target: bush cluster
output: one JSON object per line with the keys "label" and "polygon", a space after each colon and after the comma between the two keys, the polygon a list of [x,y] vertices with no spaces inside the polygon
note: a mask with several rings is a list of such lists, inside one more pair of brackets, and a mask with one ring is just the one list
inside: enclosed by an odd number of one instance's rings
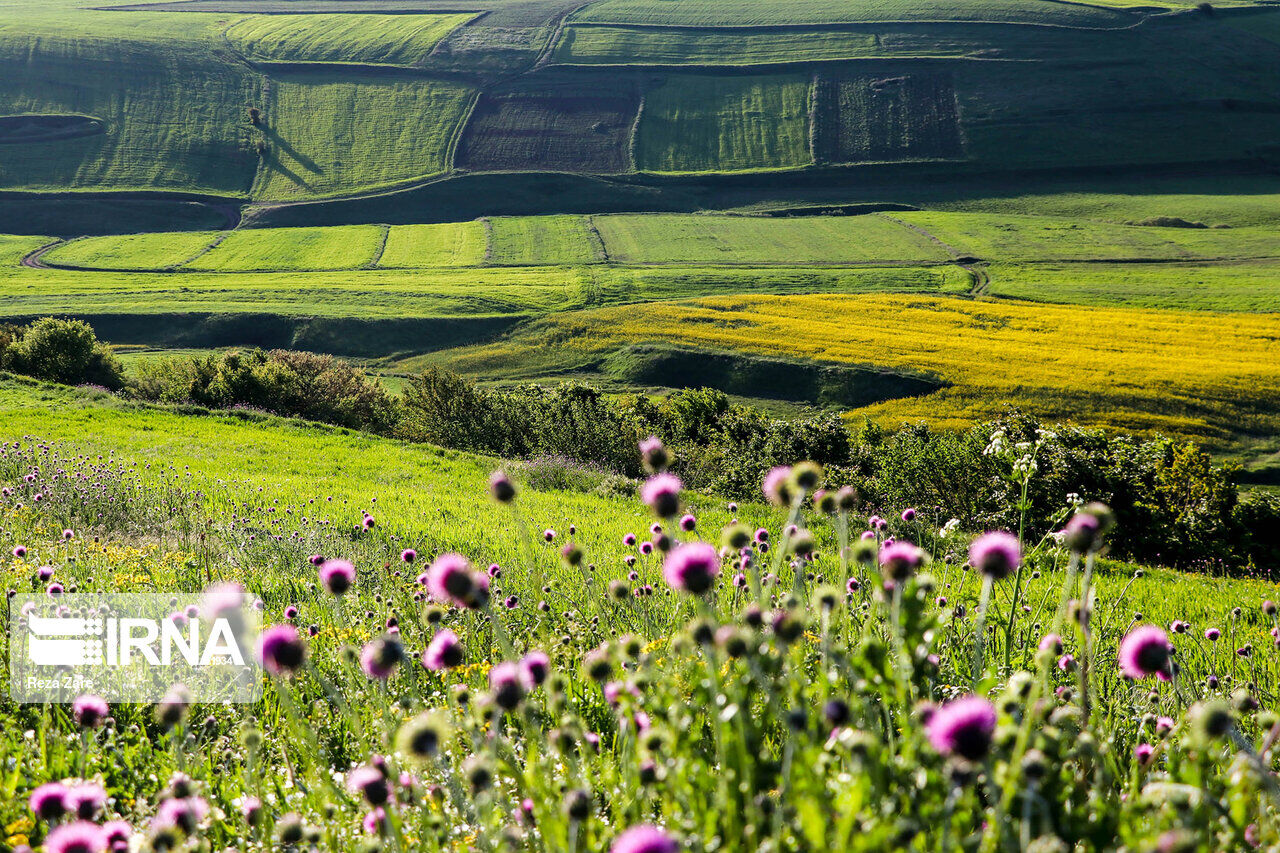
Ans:
{"label": "bush cluster", "polygon": [[123,369],[110,348],[98,341],[92,327],[84,321],[45,317],[22,327],[9,326],[0,329],[0,369],[49,381],[71,384],[93,384],[116,390],[123,386]]}
{"label": "bush cluster", "polygon": [[303,352],[254,350],[247,352],[232,351],[219,354],[165,358],[141,364],[130,387],[137,396],[154,402],[193,403],[212,408],[246,407],[354,428],[384,432],[392,428],[397,408],[383,387],[360,369],[334,357]]}
{"label": "bush cluster", "polygon": [[[757,498],[759,484],[770,469],[809,459],[825,467],[834,486],[854,486],[862,506],[875,510],[906,505],[927,508],[939,525],[954,517],[966,529],[1016,527],[1025,518],[1027,536],[1045,535],[1059,518],[1067,495],[1109,503],[1120,520],[1111,547],[1115,556],[1186,568],[1233,571],[1280,564],[1280,499],[1269,494],[1242,498],[1232,467],[1218,465],[1199,447],[1161,437],[1139,438],[1068,426],[1048,433],[1034,420],[1016,413],[962,432],[935,431],[921,424],[889,430],[868,421],[853,428],[832,412],[783,419],[736,403],[715,389],[685,389],[660,398],[637,394],[610,394],[584,383],[488,389],[441,368],[429,368],[409,385],[399,402],[361,369],[331,356],[278,350],[170,357],[142,364],[127,384],[119,363],[86,322],[44,318],[26,327],[0,330],[0,367],[47,380],[122,389],[149,401],[224,409],[244,407],[508,458],[537,460],[533,468],[554,473],[548,481],[572,481],[578,491],[626,492],[608,475],[635,478],[643,472],[637,443],[646,436],[657,436],[676,452],[675,472],[692,488],[736,499]],[[1010,460],[988,451],[996,433],[1012,448],[1033,447],[1037,473],[1025,496],[1007,470]]]}
{"label": "bush cluster", "polygon": [[1228,570],[1275,565],[1280,556],[1280,506],[1274,497],[1241,498],[1233,467],[1216,465],[1198,446],[1161,437],[1112,436],[1099,430],[1065,427],[1046,434],[1034,419],[1015,413],[961,432],[935,431],[921,424],[887,430],[868,421],[852,430],[838,415],[827,413],[784,419],[733,402],[714,389],[681,390],[657,399],[641,395],[607,395],[585,384],[566,384],[550,390],[534,386],[503,390],[486,389],[435,367],[418,378],[406,392],[400,426],[405,438],[506,457],[559,456],[633,477],[641,470],[636,439],[655,434],[676,452],[675,471],[689,487],[738,499],[756,498],[762,477],[772,468],[810,459],[824,466],[834,486],[855,486],[863,506],[875,509],[906,505],[930,508],[940,522],[955,517],[965,529],[1017,527],[1022,497],[1005,470],[1006,462],[987,452],[993,433],[1002,432],[1011,446],[1036,444],[1037,475],[1026,496],[1029,536],[1049,532],[1068,495],[1106,502],[1115,509],[1120,523],[1111,545],[1116,556],[1188,568]]}

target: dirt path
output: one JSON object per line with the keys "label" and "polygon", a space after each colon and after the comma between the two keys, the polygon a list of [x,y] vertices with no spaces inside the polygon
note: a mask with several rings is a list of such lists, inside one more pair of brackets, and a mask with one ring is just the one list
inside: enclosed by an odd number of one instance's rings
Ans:
{"label": "dirt path", "polygon": [[61,239],[57,239],[46,244],[22,257],[20,262],[22,266],[32,269],[48,270],[53,268],[43,263],[42,258],[46,253],[68,241]]}

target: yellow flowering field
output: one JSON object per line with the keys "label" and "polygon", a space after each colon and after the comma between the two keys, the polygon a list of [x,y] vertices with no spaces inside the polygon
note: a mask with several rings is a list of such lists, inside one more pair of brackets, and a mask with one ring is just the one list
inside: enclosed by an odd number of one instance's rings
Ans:
{"label": "yellow flowering field", "polygon": [[544,320],[510,340],[455,353],[452,367],[482,375],[512,364],[581,367],[622,345],[649,341],[879,367],[934,376],[951,385],[927,396],[889,401],[858,411],[885,422],[925,420],[939,426],[954,427],[997,414],[1010,404],[1049,418],[1135,430],[1159,430],[1220,445],[1280,425],[1280,314],[1242,314],[1048,305],[1013,301],[975,301],[948,297],[868,294],[864,295],[734,296],[567,313]]}

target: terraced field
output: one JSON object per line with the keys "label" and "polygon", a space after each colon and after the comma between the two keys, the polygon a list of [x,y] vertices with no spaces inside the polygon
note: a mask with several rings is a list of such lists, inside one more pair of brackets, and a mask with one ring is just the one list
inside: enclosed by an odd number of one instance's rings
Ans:
{"label": "terraced field", "polygon": [[153,270],[179,267],[209,247],[220,236],[215,232],[179,232],[175,233],[137,234],[83,239],[62,244],[44,256],[43,261],[51,265],[107,270]]}
{"label": "terraced field", "polygon": [[506,341],[458,350],[436,358],[457,369],[489,378],[536,368],[548,373],[593,363],[624,345],[662,343],[922,371],[954,384],[930,395],[880,404],[858,412],[890,424],[923,420],[940,427],[958,427],[997,415],[1011,402],[1042,417],[1137,430],[1156,429],[1224,446],[1241,431],[1272,435],[1280,425],[1280,364],[1274,357],[1279,314],[1252,315],[1057,306],[1016,302],[977,303],[934,296],[737,296],[648,305],[643,313],[617,307],[564,314],[537,322]]}
{"label": "terraced field", "polygon": [[893,215],[897,219],[922,229],[963,254],[982,258],[1015,261],[1028,260],[1154,260],[1275,257],[1280,251],[1274,228],[1249,228],[1209,229],[1112,225],[1104,223],[1082,223],[1062,218],[990,214],[909,212]]}
{"label": "terraced field", "polygon": [[736,171],[791,168],[806,165],[812,160],[809,148],[809,81],[800,74],[750,77],[708,77],[673,75],[661,86],[646,93],[636,143],[636,168],[658,172]]}
{"label": "terraced field", "polygon": [[639,106],[639,94],[634,81],[612,81],[577,78],[566,82],[543,77],[538,85],[482,95],[459,146],[457,166],[474,170],[553,170],[603,174],[625,172],[632,168],[630,152],[631,136]]}
{"label": "terraced field", "polygon": [[382,268],[420,268],[477,266],[484,260],[486,249],[486,234],[483,224],[478,222],[391,226],[378,266]]}
{"label": "terraced field", "polygon": [[535,264],[546,265],[559,265],[593,263],[603,260],[599,239],[593,233],[587,219],[575,216],[558,216],[554,217],[502,217],[489,220],[490,238],[487,260],[497,265],[520,266]]}
{"label": "terraced field", "polygon": [[413,66],[422,64],[438,43],[452,31],[473,18],[472,13],[437,15],[307,14],[293,15],[257,15],[234,22],[225,31],[226,37],[239,51],[254,61],[350,63]]}
{"label": "terraced field", "polygon": [[232,232],[211,250],[187,265],[186,269],[204,271],[302,270],[349,270],[372,264],[382,244],[385,229],[375,226],[351,226],[334,228],[267,229],[259,231],[244,230]]}
{"label": "terraced field", "polygon": [[594,216],[593,220],[612,261],[620,263],[661,264],[719,264],[742,265],[777,263],[791,265],[882,264],[888,262],[916,264],[947,262],[952,256],[938,244],[890,220],[877,216],[843,217],[810,217],[790,219],[687,215]]}
{"label": "terraced field", "polygon": [[555,50],[555,62],[573,65],[752,65],[861,58],[886,55],[876,34],[844,31],[748,31],[740,33],[713,29],[700,30],[578,25],[567,27]]}
{"label": "terraced field", "polygon": [[867,0],[856,3],[838,3],[831,0],[794,0],[781,4],[768,0],[601,0],[574,14],[571,20],[596,23],[683,26],[766,26],[871,22],[922,21],[972,21],[1102,28],[1122,27],[1135,23],[1137,19],[1121,12],[1082,4],[1055,2],[1051,0]]}
{"label": "terraced field", "polygon": [[911,74],[910,75],[818,77],[815,94],[815,115],[819,117],[814,129],[814,150],[820,162],[841,163],[962,157],[963,150],[953,84],[948,74]]}
{"label": "terraced field", "polygon": [[261,135],[267,149],[253,194],[258,198],[277,199],[303,198],[366,191],[441,174],[448,168],[453,145],[474,94],[464,86],[434,80],[381,78],[372,76],[344,78],[330,74],[304,74],[273,82]]}

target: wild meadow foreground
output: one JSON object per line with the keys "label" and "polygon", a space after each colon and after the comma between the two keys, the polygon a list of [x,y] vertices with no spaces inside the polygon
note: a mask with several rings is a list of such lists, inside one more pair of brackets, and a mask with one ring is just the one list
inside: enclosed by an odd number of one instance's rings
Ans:
{"label": "wild meadow foreground", "polygon": [[[851,489],[826,489],[822,469],[805,463],[769,472],[757,501],[738,506],[684,490],[658,441],[639,448],[649,472],[636,497],[548,490],[527,467],[271,418],[193,415],[103,401],[99,393],[7,384],[0,389],[7,427],[1,459],[0,582],[12,592],[171,591],[175,611],[216,606],[219,591],[244,588],[261,602],[264,626],[256,648],[269,676],[263,701],[249,706],[188,704],[179,690],[159,704],[1,705],[0,850],[38,847],[59,853],[113,850],[610,850],[616,853],[729,850],[1227,850],[1280,845],[1274,751],[1279,657],[1273,583],[1138,568],[1105,559],[1112,513],[1068,494],[1048,536],[963,529],[926,507],[870,507]],[[1018,495],[1035,486],[1039,446],[993,434],[987,451]]]}

